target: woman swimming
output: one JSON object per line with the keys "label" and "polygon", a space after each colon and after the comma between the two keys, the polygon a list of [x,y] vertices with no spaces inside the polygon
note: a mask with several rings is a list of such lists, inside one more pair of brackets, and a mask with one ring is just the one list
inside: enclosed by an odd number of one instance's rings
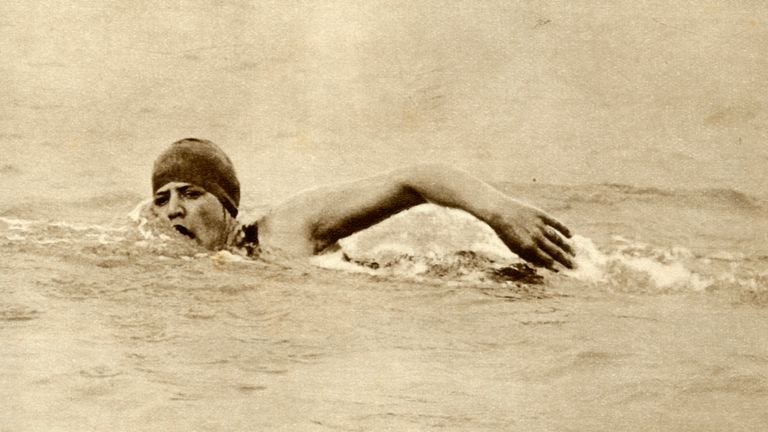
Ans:
{"label": "woman swimming", "polygon": [[557,271],[556,263],[572,269],[574,252],[568,240],[571,236],[569,229],[544,211],[515,200],[482,181],[462,171],[440,165],[418,165],[347,183],[320,187],[299,193],[273,208],[254,224],[240,224],[237,219],[240,194],[240,186],[232,162],[218,146],[207,140],[189,138],[175,142],[158,157],[154,165],[152,180],[154,197],[150,210],[182,234],[213,250],[229,246],[255,246],[282,255],[293,257],[309,256],[321,253],[341,239],[375,224],[403,210],[427,202],[447,207],[462,209],[488,224],[510,250],[529,262]]}

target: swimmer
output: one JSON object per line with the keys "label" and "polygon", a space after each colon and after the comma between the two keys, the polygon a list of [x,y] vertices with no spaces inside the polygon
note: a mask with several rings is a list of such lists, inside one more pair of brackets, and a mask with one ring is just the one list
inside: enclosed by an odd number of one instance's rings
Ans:
{"label": "swimmer", "polygon": [[218,146],[207,140],[189,138],[175,142],[158,157],[154,165],[152,177],[153,198],[149,211],[167,222],[181,234],[212,250],[230,247],[260,248],[287,257],[305,257],[319,254],[337,244],[338,240],[365,229],[399,212],[422,203],[430,203],[463,210],[488,224],[510,250],[530,263],[557,271],[558,264],[567,268],[574,268],[574,251],[568,239],[572,234],[567,227],[543,211],[509,197],[486,183],[462,171],[439,165],[418,165],[347,183],[320,187],[299,193],[270,210],[259,220],[249,225],[238,222],[240,187],[232,162]]}

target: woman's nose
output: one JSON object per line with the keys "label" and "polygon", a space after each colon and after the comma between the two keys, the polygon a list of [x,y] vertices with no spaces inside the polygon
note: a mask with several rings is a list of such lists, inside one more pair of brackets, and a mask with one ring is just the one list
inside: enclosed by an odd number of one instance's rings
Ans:
{"label": "woman's nose", "polygon": [[167,210],[167,216],[169,219],[173,219],[185,216],[185,210],[183,204],[179,198],[176,194],[172,194],[169,199]]}

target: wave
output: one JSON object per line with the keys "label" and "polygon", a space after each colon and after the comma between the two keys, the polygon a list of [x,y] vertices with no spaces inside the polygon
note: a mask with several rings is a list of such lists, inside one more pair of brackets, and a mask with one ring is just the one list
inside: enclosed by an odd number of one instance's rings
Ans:
{"label": "wave", "polygon": [[568,186],[558,185],[500,183],[499,187],[513,195],[522,189],[527,196],[537,196],[559,201],[569,204],[589,204],[610,205],[624,203],[648,203],[661,204],[679,207],[710,208],[755,211],[765,211],[768,207],[768,203],[765,199],[730,188],[670,189],[654,187],[645,187],[616,183],[606,183]]}
{"label": "wave", "polygon": [[36,197],[25,199],[22,203],[18,200],[9,200],[0,204],[0,216],[11,218],[30,219],[38,219],[43,218],[58,219],[62,218],[95,221],[114,220],[121,217],[123,213],[132,207],[144,197],[134,191],[116,190],[83,197],[78,197],[61,199],[57,197],[47,198]]}
{"label": "wave", "polygon": [[21,174],[22,170],[15,165],[6,163],[7,164],[4,164],[0,165],[0,174],[5,175],[14,175]]}
{"label": "wave", "polygon": [[[693,258],[693,254],[685,248],[659,249],[621,239],[625,244],[610,252],[601,251],[591,239],[576,235],[572,240],[576,250],[576,269],[562,271],[565,276],[584,282],[627,290],[648,292],[655,291],[682,290],[701,291],[712,285],[712,279],[689,269],[684,261]],[[543,282],[548,271],[535,269],[513,255],[508,259],[474,250],[416,256],[409,245],[398,245],[390,243],[385,250],[379,250],[361,257],[351,257],[342,250],[313,258],[313,264],[325,268],[365,273],[382,276],[394,276],[440,278],[451,280],[513,282],[539,284]]]}
{"label": "wave", "polygon": [[665,189],[650,187],[639,187],[620,184],[607,183],[585,188],[589,193],[585,195],[576,194],[568,199],[592,203],[620,202],[629,201],[640,201],[658,203],[683,207],[712,208],[727,208],[752,211],[762,210],[766,209],[766,203],[758,198],[736,190],[727,188],[681,189]]}
{"label": "wave", "polygon": [[[752,304],[768,305],[768,273],[765,259],[718,251],[709,255],[699,256],[686,248],[677,246],[667,247],[642,243],[615,236],[612,246],[599,248],[590,238],[576,235],[572,240],[576,250],[576,269],[560,271],[560,275],[530,266],[512,254],[509,259],[477,250],[469,250],[422,254],[414,253],[413,245],[389,243],[385,249],[363,252],[362,256],[352,256],[342,250],[312,258],[312,263],[319,267],[347,272],[364,273],[378,277],[438,281],[442,283],[540,285],[553,289],[559,284],[571,280],[603,291],[642,294],[695,293],[734,293],[739,300]],[[489,245],[484,249],[491,250],[495,247]]]}
{"label": "wave", "polygon": [[407,252],[410,248],[403,246],[401,253],[391,251],[376,258],[352,258],[341,250],[313,257],[310,261],[315,265],[323,268],[381,276],[414,278],[419,279],[437,279],[447,281],[495,282],[499,283],[512,282],[527,284],[542,284],[545,278],[536,269],[521,261],[501,260],[473,250],[459,251],[442,255],[420,256]]}
{"label": "wave", "polygon": [[[597,244],[587,236],[575,235],[572,240],[576,250],[577,269],[555,274],[529,266],[505,248],[490,228],[463,212],[426,205],[401,213],[376,227],[343,240],[337,252],[311,258],[310,263],[317,267],[393,279],[402,278],[464,284],[500,284],[531,285],[552,288],[564,278],[608,291],[646,293],[733,291],[752,298],[751,303],[768,303],[768,256],[757,256],[729,250],[713,250],[706,253],[696,252],[681,246],[652,244],[615,235],[606,243]],[[155,260],[179,259],[186,260],[210,259],[217,263],[236,261],[269,262],[268,258],[248,260],[238,251],[214,253],[205,250],[161,223],[146,220],[137,209],[133,214],[133,221],[125,220],[118,224],[101,224],[0,217],[0,242],[8,252],[21,251],[48,257],[55,256],[98,262],[104,257],[117,256]]]}
{"label": "wave", "polygon": [[117,190],[102,193],[68,203],[70,205],[101,209],[107,207],[107,208],[122,207],[131,207],[146,197],[133,191],[123,190]]}
{"label": "wave", "polygon": [[[410,278],[448,282],[472,283],[547,285],[552,272],[531,267],[505,247],[490,227],[463,211],[430,205],[421,205],[399,214],[368,230],[363,231],[341,241],[339,250],[312,258],[310,263],[323,268],[390,278]],[[655,244],[613,235],[609,242],[597,244],[587,236],[576,235],[571,239],[576,251],[576,270],[562,270],[561,276],[610,291],[643,293],[694,292],[729,290],[768,296],[768,274],[764,257],[731,250],[713,249],[695,252],[684,246],[672,244]],[[146,221],[137,209],[132,213],[143,239],[164,254],[174,251],[181,253],[186,242],[172,230],[163,234],[160,227]],[[180,242],[171,247],[158,246],[175,240]]]}

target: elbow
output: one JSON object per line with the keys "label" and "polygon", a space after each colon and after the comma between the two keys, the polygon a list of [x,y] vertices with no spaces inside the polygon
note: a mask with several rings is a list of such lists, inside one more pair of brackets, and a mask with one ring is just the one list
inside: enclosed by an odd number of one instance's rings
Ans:
{"label": "elbow", "polygon": [[425,163],[402,168],[396,171],[395,177],[397,182],[406,188],[413,190],[419,190],[425,187],[433,187],[439,185],[449,185],[454,183],[459,179],[466,178],[470,175],[464,171],[442,163]]}
{"label": "elbow", "polygon": [[402,184],[406,186],[411,186],[416,183],[431,179],[437,179],[458,171],[457,169],[442,163],[423,163],[408,166],[398,169],[393,172],[395,179]]}
{"label": "elbow", "polygon": [[423,171],[432,174],[445,173],[447,172],[456,171],[456,169],[444,163],[423,163],[421,164],[414,165],[413,169],[417,171]]}

